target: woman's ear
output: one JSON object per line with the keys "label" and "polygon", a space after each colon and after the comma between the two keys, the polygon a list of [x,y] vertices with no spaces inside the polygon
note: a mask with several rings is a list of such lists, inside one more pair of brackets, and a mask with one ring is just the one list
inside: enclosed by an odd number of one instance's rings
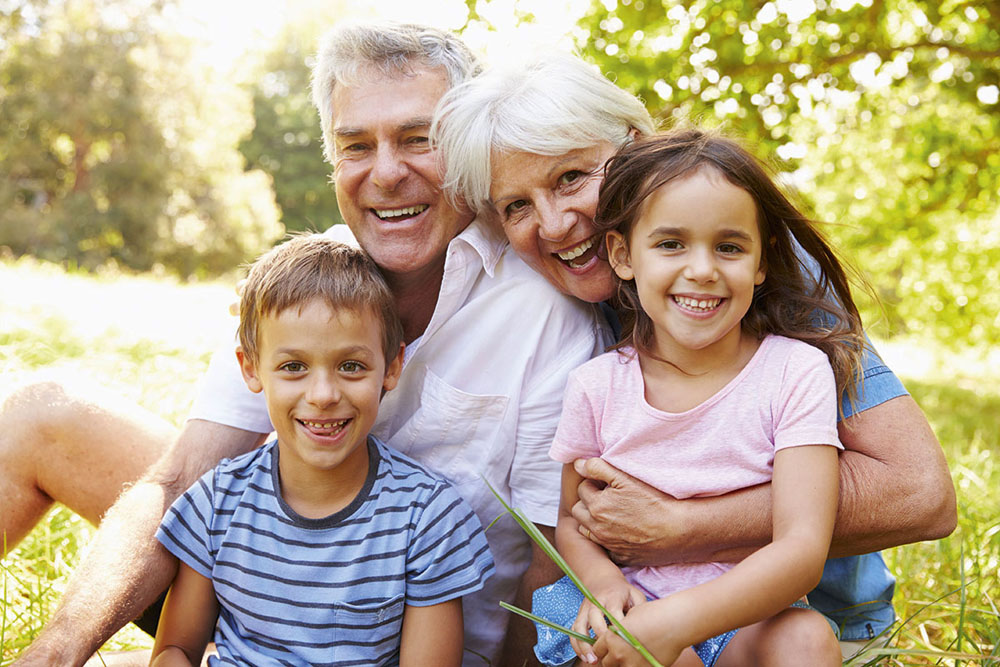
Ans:
{"label": "woman's ear", "polygon": [[632,280],[634,277],[631,267],[627,241],[621,233],[615,230],[611,230],[606,235],[605,240],[608,253],[609,263],[616,274],[620,279],[625,281]]}

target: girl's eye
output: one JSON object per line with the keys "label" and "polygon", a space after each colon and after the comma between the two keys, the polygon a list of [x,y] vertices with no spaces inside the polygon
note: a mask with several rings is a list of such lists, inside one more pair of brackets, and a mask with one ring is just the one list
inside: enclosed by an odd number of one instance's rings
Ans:
{"label": "girl's eye", "polygon": [[279,370],[285,371],[291,373],[299,373],[305,370],[305,366],[303,363],[294,361],[284,363],[280,366]]}
{"label": "girl's eye", "polygon": [[340,365],[340,370],[343,372],[350,373],[352,374],[361,372],[365,369],[364,365],[359,362],[355,361],[346,361]]}
{"label": "girl's eye", "polygon": [[724,254],[737,254],[742,252],[742,248],[739,245],[728,243],[718,245],[718,251]]}
{"label": "girl's eye", "polygon": [[656,247],[668,250],[677,250],[683,247],[680,241],[676,240],[666,240],[658,243]]}

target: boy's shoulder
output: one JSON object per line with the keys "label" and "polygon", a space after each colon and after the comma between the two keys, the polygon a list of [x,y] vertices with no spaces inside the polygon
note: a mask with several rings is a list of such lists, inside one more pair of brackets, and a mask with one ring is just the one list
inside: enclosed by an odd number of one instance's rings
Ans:
{"label": "boy's shoulder", "polygon": [[369,434],[369,441],[374,443],[378,451],[381,462],[380,466],[385,468],[379,471],[379,477],[382,477],[405,481],[408,486],[424,488],[429,484],[433,487],[450,485],[444,478],[428,469],[426,466],[393,448],[383,442],[376,436]]}
{"label": "boy's shoulder", "polygon": [[227,486],[231,484],[242,485],[248,484],[257,473],[265,473],[269,474],[271,457],[274,449],[277,445],[277,441],[273,440],[250,451],[232,458],[223,458],[209,474],[213,477],[216,483],[224,482]]}

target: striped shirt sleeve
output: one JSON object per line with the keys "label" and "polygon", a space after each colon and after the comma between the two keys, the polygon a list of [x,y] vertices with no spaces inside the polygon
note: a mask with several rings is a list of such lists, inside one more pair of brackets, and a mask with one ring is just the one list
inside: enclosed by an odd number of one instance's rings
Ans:
{"label": "striped shirt sleeve", "polygon": [[211,578],[215,560],[215,553],[211,543],[210,530],[213,513],[213,495],[215,468],[206,473],[171,505],[161,522],[156,537],[168,551],[203,576]]}
{"label": "striped shirt sleeve", "polygon": [[480,589],[494,570],[494,563],[480,522],[467,503],[446,482],[438,482],[419,517],[407,554],[407,604],[414,606],[428,606],[459,597]]}

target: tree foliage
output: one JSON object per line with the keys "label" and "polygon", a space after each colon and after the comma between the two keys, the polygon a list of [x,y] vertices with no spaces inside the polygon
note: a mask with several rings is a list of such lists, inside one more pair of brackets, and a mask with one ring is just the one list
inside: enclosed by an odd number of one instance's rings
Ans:
{"label": "tree foliage", "polygon": [[775,162],[813,208],[839,246],[862,267],[879,292],[894,331],[922,331],[954,343],[993,343],[1000,340],[1000,294],[994,289],[1000,264],[1000,115],[1000,3],[959,0],[777,0],[757,3],[734,0],[607,0],[596,2],[580,23],[580,49],[612,79],[640,96],[665,126],[685,118],[744,137],[755,152]]}
{"label": "tree foliage", "polygon": [[[283,223],[288,230],[322,230],[342,221],[333,188],[329,181],[330,166],[323,159],[322,137],[317,114],[310,97],[310,80],[311,60],[315,51],[315,32],[309,25],[296,25],[282,33],[273,47],[265,55],[252,84],[254,126],[252,131],[239,146],[249,168],[261,169],[269,174],[273,180],[276,201],[281,210]],[[325,25],[314,21],[311,26]]]}
{"label": "tree foliage", "polygon": [[281,233],[268,177],[260,171],[245,172],[236,144],[248,128],[248,101],[210,69],[195,67],[183,37],[163,31],[158,2],[39,1],[7,3],[0,11],[4,37],[0,60],[0,240],[17,254],[26,253],[91,269],[110,260],[141,271],[160,264],[182,275],[227,271],[266,248]]}

